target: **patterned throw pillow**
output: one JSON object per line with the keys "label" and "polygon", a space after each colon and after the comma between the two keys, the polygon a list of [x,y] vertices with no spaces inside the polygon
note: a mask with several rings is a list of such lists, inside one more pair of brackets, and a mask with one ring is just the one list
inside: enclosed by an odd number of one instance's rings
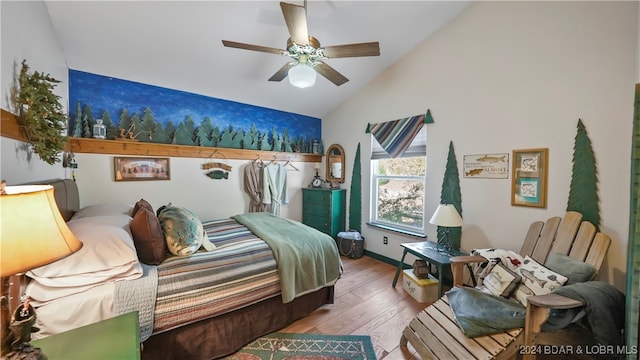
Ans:
{"label": "patterned throw pillow", "polygon": [[170,204],[159,209],[158,216],[169,251],[173,254],[179,256],[188,256],[196,252],[202,245],[206,237],[201,221],[196,215],[186,208],[178,207]]}
{"label": "patterned throw pillow", "polygon": [[559,274],[548,269],[527,255],[522,264],[518,269],[518,273],[522,278],[522,282],[516,289],[513,295],[514,298],[524,306],[526,306],[527,302],[526,298],[531,295],[543,295],[551,293],[555,289],[564,285],[567,281],[567,277]]}
{"label": "patterned throw pillow", "polygon": [[518,285],[520,283],[521,277],[501,264],[494,265],[491,270],[482,280],[482,284],[477,288],[481,291],[492,294],[496,296],[509,297]]}

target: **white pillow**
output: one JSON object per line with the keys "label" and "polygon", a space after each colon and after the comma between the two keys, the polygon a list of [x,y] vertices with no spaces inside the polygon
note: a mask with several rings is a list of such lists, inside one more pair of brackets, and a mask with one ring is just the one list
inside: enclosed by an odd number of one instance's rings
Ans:
{"label": "white pillow", "polygon": [[68,287],[98,284],[109,280],[134,279],[140,277],[143,272],[139,262],[129,227],[131,219],[128,215],[82,217],[78,219],[73,219],[67,223],[70,229],[83,244],[82,248],[74,254],[50,264],[28,271],[27,275],[43,285],[51,287]]}
{"label": "white pillow", "polygon": [[522,278],[521,283],[516,289],[513,295],[513,297],[525,307],[527,304],[526,298],[531,295],[543,295],[551,293],[555,289],[564,285],[567,281],[567,277],[552,271],[542,265],[527,255],[522,264],[518,269],[517,272]]}
{"label": "white pillow", "polygon": [[82,208],[76,212],[70,221],[79,219],[81,218],[99,216],[122,215],[126,215],[130,216],[133,208],[132,206],[127,204],[121,203],[108,203],[102,204],[90,205]]}

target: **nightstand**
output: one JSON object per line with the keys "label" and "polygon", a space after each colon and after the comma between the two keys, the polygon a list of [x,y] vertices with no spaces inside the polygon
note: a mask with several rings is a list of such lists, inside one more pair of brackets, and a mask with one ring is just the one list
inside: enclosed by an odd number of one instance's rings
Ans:
{"label": "nightstand", "polygon": [[31,346],[41,348],[48,360],[70,360],[74,359],[83,360],[90,359],[95,360],[99,359],[110,360],[116,359],[121,360],[140,359],[140,350],[138,312],[134,311],[105,320],[41,339],[31,341]]}

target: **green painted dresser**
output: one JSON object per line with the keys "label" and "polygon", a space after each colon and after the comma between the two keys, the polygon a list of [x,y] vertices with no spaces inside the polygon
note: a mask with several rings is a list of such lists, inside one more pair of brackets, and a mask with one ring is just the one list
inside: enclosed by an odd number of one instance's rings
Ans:
{"label": "green painted dresser", "polygon": [[345,220],[346,204],[346,189],[341,189],[303,188],[303,211],[302,222],[305,224],[330,235],[335,239],[337,237],[337,233],[346,230]]}

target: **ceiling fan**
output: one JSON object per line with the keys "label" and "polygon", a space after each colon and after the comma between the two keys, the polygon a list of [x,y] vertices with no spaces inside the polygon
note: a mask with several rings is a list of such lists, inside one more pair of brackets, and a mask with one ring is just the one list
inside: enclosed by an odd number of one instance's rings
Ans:
{"label": "ceiling fan", "polygon": [[347,83],[348,79],[323,61],[332,58],[375,56],[380,56],[379,42],[358,43],[321,47],[320,42],[314,37],[308,34],[306,11],[306,0],[303,6],[280,2],[280,6],[291,37],[287,41],[286,50],[231,41],[222,40],[223,46],[289,56],[292,60],[279,69],[275,74],[270,77],[268,81],[281,81],[288,76],[292,85],[299,87],[306,87],[311,86],[315,83],[316,72],[319,73],[337,86]]}

